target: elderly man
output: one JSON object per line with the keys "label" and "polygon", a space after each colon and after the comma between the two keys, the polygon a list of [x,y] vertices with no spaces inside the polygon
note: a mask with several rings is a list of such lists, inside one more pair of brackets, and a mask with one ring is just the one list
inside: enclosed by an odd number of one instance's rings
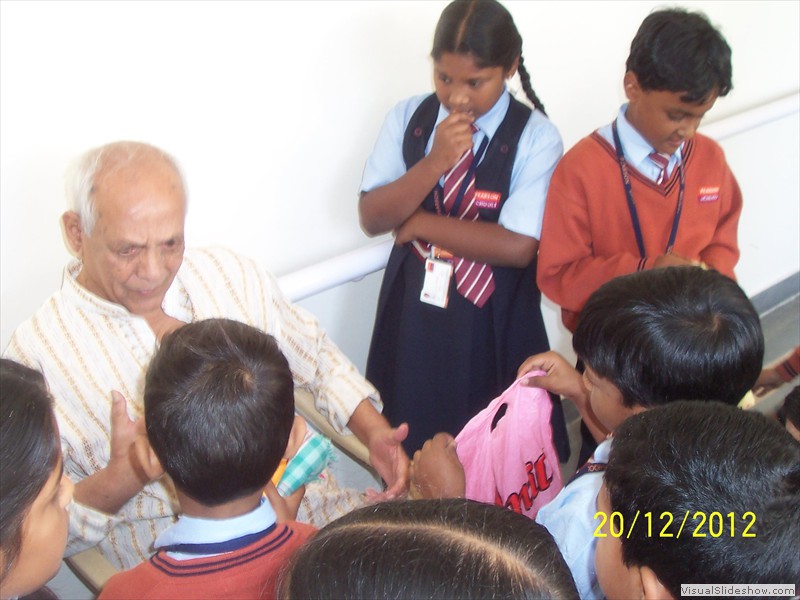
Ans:
{"label": "elderly man", "polygon": [[[222,249],[186,250],[184,246],[184,226],[187,204],[184,183],[175,161],[163,151],[142,143],[118,142],[88,152],[77,165],[67,192],[73,208],[62,216],[67,242],[78,259],[66,267],[62,288],[16,330],[4,354],[42,371],[56,400],[56,412],[62,440],[65,470],[77,482],[68,554],[96,544],[116,567],[127,568],[149,557],[154,538],[173,521],[177,507],[168,480],[148,481],[132,450],[132,442],[143,429],[141,419],[129,419],[126,397],[133,415],[141,415],[145,371],[161,337],[185,323],[217,316],[240,320],[275,336],[291,367],[296,385],[312,391],[318,409],[339,432],[352,431],[370,450],[370,461],[387,483],[386,499],[402,493],[407,485],[408,459],[401,447],[408,426],[393,429],[378,411],[382,406],[377,393],[329,339],[313,317],[284,299],[273,277],[248,260]],[[306,506],[305,519],[317,523],[337,514],[325,489],[313,489],[313,483],[306,493],[320,501]]]}

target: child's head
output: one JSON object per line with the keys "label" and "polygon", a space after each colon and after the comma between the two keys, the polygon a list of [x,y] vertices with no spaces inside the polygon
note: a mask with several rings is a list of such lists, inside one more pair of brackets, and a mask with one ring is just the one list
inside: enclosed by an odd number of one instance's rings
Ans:
{"label": "child's head", "polygon": [[456,0],[445,8],[436,27],[431,55],[435,64],[435,76],[436,92],[441,103],[451,112],[463,111],[471,113],[476,118],[487,112],[499,98],[504,89],[504,82],[518,70],[525,93],[534,106],[544,113],[544,108],[533,90],[522,56],[522,40],[510,13],[495,0]]}
{"label": "child's head", "polygon": [[692,137],[701,119],[719,97],[724,96],[731,90],[731,50],[722,35],[712,26],[704,15],[677,8],[655,11],[644,20],[632,42],[630,53],[626,63],[625,90],[629,100],[628,119],[658,152],[672,155],[684,139]]}
{"label": "child's head", "polygon": [[52,409],[52,402],[43,377],[39,372],[7,359],[0,359],[0,486],[0,596],[6,598],[27,595],[39,588],[58,572],[67,540],[69,519],[66,508],[72,498],[73,485],[63,473],[59,435]]}
{"label": "child's head", "polygon": [[800,386],[796,386],[785,398],[782,406],[779,412],[781,420],[787,430],[796,440],[800,441]]}
{"label": "child's head", "polygon": [[596,509],[608,515],[615,513],[615,530],[622,535],[612,536],[608,520],[598,541],[595,562],[599,581],[607,598],[652,597],[659,588],[678,598],[681,584],[738,584],[783,583],[800,585],[800,555],[797,551],[797,532],[800,528],[800,446],[774,421],[755,411],[746,411],[717,403],[678,402],[633,416],[621,426],[615,436]]}
{"label": "child's head", "polygon": [[284,454],[294,419],[294,396],[292,375],[287,362],[273,337],[255,328],[232,320],[212,319],[188,324],[165,337],[147,372],[144,397],[146,430],[153,451],[179,490],[202,505],[217,506],[255,493],[267,484]]}
{"label": "child's head", "polygon": [[603,285],[590,297],[583,310],[573,338],[573,347],[586,366],[585,379],[591,392],[591,407],[600,420],[611,432],[632,412],[682,399],[719,401],[735,405],[751,389],[760,372],[764,349],[763,336],[758,315],[745,293],[733,280],[715,271],[694,267],[674,267],[644,271],[616,278]]}
{"label": "child's head", "polygon": [[324,528],[294,556],[290,571],[282,583],[281,597],[303,599],[347,597],[412,599],[417,598],[575,598],[577,594],[570,572],[555,543],[546,529],[520,514],[503,508],[462,499],[394,501],[363,507],[333,522]]}

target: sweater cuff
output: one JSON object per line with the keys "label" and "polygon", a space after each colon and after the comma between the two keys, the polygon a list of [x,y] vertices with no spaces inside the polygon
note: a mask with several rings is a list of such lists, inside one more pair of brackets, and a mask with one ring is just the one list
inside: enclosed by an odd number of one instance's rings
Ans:
{"label": "sweater cuff", "polygon": [[800,374],[800,347],[796,348],[791,356],[776,367],[776,371],[785,382],[789,382],[791,381]]}

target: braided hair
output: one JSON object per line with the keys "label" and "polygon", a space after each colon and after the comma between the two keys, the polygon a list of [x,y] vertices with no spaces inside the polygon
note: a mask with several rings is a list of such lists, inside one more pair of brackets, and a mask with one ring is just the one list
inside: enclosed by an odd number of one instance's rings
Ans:
{"label": "braided hair", "polygon": [[480,68],[501,66],[505,71],[512,67],[515,60],[519,58],[518,69],[523,90],[535,108],[546,114],[544,106],[534,91],[522,55],[522,39],[509,11],[495,0],[455,0],[444,9],[436,27],[431,55],[434,60],[439,60],[444,53],[470,54]]}

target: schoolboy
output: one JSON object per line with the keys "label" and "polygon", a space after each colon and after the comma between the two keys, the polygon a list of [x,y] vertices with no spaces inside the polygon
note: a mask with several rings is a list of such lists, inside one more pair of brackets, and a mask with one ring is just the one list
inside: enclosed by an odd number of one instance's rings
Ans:
{"label": "schoolboy", "polygon": [[616,119],[577,143],[561,160],[550,182],[539,249],[537,282],[541,291],[561,307],[563,323],[573,332],[584,304],[598,287],[616,276],[654,268],[700,262],[731,277],[738,259],[737,230],[742,204],[741,192],[720,147],[712,140],[695,132],[701,120],[715,102],[731,90],[731,50],[723,37],[703,15],[676,8],[653,12],[644,20],[632,42],[623,82],[628,103],[622,106]]}
{"label": "schoolboy", "polygon": [[[678,267],[636,273],[616,278],[600,287],[587,302],[573,338],[573,348],[586,365],[583,376],[555,351],[532,357],[520,367],[520,375],[532,370],[546,370],[546,375],[529,378],[529,383],[571,399],[600,442],[592,459],[552,502],[540,509],[535,520],[550,530],[572,572],[581,598],[600,597],[594,567],[596,498],[602,483],[602,472],[612,442],[607,436],[629,417],[650,408],[686,398],[701,400],[718,400],[734,406],[752,386],[762,367],[764,344],[759,317],[746,295],[734,281],[719,273],[696,267]],[[439,450],[447,441],[435,438],[423,451],[413,457],[412,486],[424,485],[423,495],[437,495],[439,478],[452,477],[447,468],[447,453]]]}
{"label": "schoolboy", "polygon": [[156,472],[162,467],[174,482],[182,513],[177,523],[155,538],[156,555],[132,570],[114,576],[103,591],[102,598],[275,597],[278,573],[295,550],[316,530],[311,526],[291,521],[277,523],[282,506],[270,483],[270,501],[262,495],[286,450],[294,422],[293,380],[289,366],[273,337],[240,322],[219,318],[191,323],[166,336],[147,370],[144,393],[145,419],[149,444],[136,444],[144,467]]}
{"label": "schoolboy", "polygon": [[538,513],[537,520],[551,531],[572,570],[582,598],[599,597],[593,559],[595,548],[594,527],[595,501],[602,482],[602,471],[612,445],[610,435],[630,416],[654,407],[680,400],[714,400],[735,406],[757,380],[763,358],[764,342],[758,315],[743,290],[731,279],[719,273],[696,267],[673,267],[619,277],[605,284],[594,293],[585,307],[573,339],[573,348],[586,367],[582,376],[555,353],[545,359],[554,363],[537,366],[549,367],[547,376],[532,378],[531,384],[554,389],[574,401],[584,421],[600,443],[591,461],[580,469],[574,481]]}
{"label": "schoolboy", "polygon": [[797,535],[800,530],[800,446],[772,420],[754,411],[745,411],[716,403],[676,402],[630,418],[617,430],[597,504],[600,520],[596,558],[597,572],[603,591],[609,600],[620,598],[677,598],[687,595],[686,584],[705,589],[705,596],[759,597],[764,584],[784,584],[789,591],[772,597],[791,597],[800,587],[800,554],[797,550]]}

